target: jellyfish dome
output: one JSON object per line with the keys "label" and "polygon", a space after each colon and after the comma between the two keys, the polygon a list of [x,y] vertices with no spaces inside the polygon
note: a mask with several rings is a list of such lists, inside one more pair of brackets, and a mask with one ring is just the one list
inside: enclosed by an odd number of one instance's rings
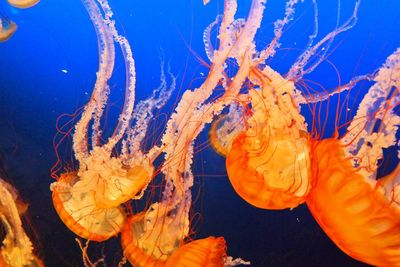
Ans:
{"label": "jellyfish dome", "polygon": [[0,42],[4,42],[11,38],[11,37],[15,32],[17,30],[17,26],[13,21],[4,19],[5,18],[0,18]]}
{"label": "jellyfish dome", "polygon": [[33,6],[37,4],[41,0],[7,0],[8,3],[13,6],[19,8],[28,8]]}

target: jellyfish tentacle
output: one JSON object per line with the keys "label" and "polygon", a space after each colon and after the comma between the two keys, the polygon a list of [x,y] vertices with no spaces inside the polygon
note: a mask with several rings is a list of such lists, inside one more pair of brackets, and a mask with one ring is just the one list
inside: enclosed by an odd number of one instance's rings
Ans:
{"label": "jellyfish tentacle", "polygon": [[113,134],[108,140],[105,145],[106,149],[110,150],[120,141],[124,134],[131,120],[134,106],[135,98],[136,77],[135,62],[133,56],[132,50],[127,39],[123,36],[119,34],[115,26],[115,22],[111,18],[113,14],[109,5],[107,1],[103,0],[98,0],[99,3],[103,10],[105,14],[105,22],[109,28],[109,30],[112,34],[114,39],[120,46],[122,52],[125,65],[126,77],[126,81],[124,102],[122,110],[118,119],[118,122]]}
{"label": "jellyfish tentacle", "polygon": [[75,157],[80,163],[89,156],[88,129],[90,121],[94,118],[94,130],[92,139],[95,145],[100,137],[99,122],[102,115],[109,92],[109,88],[107,83],[111,76],[113,71],[115,58],[115,49],[112,35],[107,30],[107,26],[104,21],[99,8],[93,0],[84,0],[83,3],[88,13],[96,31],[99,51],[99,63],[96,82],[93,90],[92,95],[83,112],[81,118],[75,126],[75,132],[73,136],[73,146]]}
{"label": "jellyfish tentacle", "polygon": [[203,41],[206,54],[208,58],[212,63],[213,60],[214,48],[211,41],[211,33],[213,29],[218,23],[221,19],[222,15],[218,15],[214,21],[209,25],[206,28],[203,33]]}
{"label": "jellyfish tentacle", "polygon": [[[274,33],[275,37],[265,49],[258,53],[258,58],[257,60],[259,65],[263,61],[264,62],[275,54],[276,50],[280,45],[279,41],[282,34],[284,28],[289,22],[293,20],[293,18],[295,11],[295,5],[300,1],[298,0],[291,0],[286,2],[285,13],[285,15],[283,19],[278,19],[274,24]],[[317,30],[315,30],[314,35],[316,35]],[[316,3],[313,5],[316,6]],[[319,24],[314,24],[317,25]]]}
{"label": "jellyfish tentacle", "polygon": [[[313,71],[325,58],[324,56],[328,49],[325,49],[321,57],[318,58],[314,63],[307,67],[311,59],[317,52],[319,50],[326,45],[328,46],[325,48],[328,48],[336,36],[352,28],[356,24],[357,20],[358,9],[361,2],[361,0],[356,0],[355,6],[353,10],[353,14],[339,27],[338,27],[333,31],[329,33],[323,38],[313,46],[309,46],[298,58],[292,66],[289,71],[286,75],[286,78],[290,80],[296,81],[300,79],[305,75]],[[312,42],[309,44],[312,45]]]}
{"label": "jellyfish tentacle", "polygon": [[362,172],[373,180],[375,180],[375,173],[378,166],[377,162],[383,158],[383,149],[396,144],[396,135],[400,122],[400,116],[395,112],[395,108],[399,106],[400,100],[400,47],[390,56],[378,71],[374,78],[374,84],[368,91],[361,102],[359,106],[356,114],[348,128],[347,132],[340,140],[345,147],[345,151],[348,156],[356,159],[365,158],[364,162],[360,162],[356,160],[352,162],[355,167],[363,167]]}

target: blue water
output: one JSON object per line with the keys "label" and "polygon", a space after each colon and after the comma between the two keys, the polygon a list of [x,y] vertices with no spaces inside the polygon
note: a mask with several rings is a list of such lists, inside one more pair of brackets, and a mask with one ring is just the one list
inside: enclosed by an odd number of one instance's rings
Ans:
{"label": "blue water", "polygon": [[[73,113],[88,101],[95,81],[98,61],[95,31],[81,2],[77,0],[61,1],[43,1],[31,9],[18,10],[7,5],[6,0],[1,0],[0,16],[9,18],[18,24],[18,30],[8,42],[0,43],[0,160],[11,181],[19,190],[23,199],[30,203],[28,218],[40,255],[48,266],[82,266],[80,251],[71,232],[61,223],[52,206],[49,184],[53,181],[50,177],[49,170],[56,161],[52,141],[56,133],[56,120],[62,113]],[[200,195],[193,208],[201,214],[201,219],[196,221],[196,237],[214,236],[224,236],[228,245],[228,254],[252,261],[253,266],[364,266],[340,251],[321,230],[304,205],[290,211],[267,211],[254,208],[239,198],[230,185],[225,173],[224,160],[209,148],[196,155],[194,171],[197,175],[195,189]],[[136,63],[137,77],[137,99],[144,99],[158,86],[160,71],[160,48],[162,48],[173,73],[178,77],[178,87],[167,109],[180,96],[179,89],[193,88],[201,82],[208,70],[196,58],[194,54],[208,62],[202,43],[202,32],[223,10],[223,1],[212,0],[210,4],[204,7],[201,0],[151,1],[120,1],[110,0],[120,32],[129,39]],[[329,60],[339,71],[339,77],[329,63],[324,63],[312,73],[303,78],[319,83],[325,88],[332,88],[349,81],[353,76],[374,72],[400,44],[400,3],[396,0],[370,0],[361,2],[357,26],[336,38],[331,48]],[[281,48],[270,64],[277,70],[284,74],[305,46],[308,37],[312,32],[313,11],[310,0],[299,5],[294,20],[284,33]],[[264,47],[272,39],[273,22],[284,15],[284,2],[277,0],[269,0],[263,22],[256,39],[257,47]],[[117,54],[116,74],[110,82],[113,92],[110,113],[110,126],[122,103],[124,87],[124,72],[121,55]],[[338,0],[324,0],[319,2],[319,38],[335,27]],[[121,256],[117,239],[93,248],[92,255],[100,256],[103,245],[109,266],[114,266]],[[341,1],[340,22],[344,21],[352,12],[354,1]],[[248,11],[251,1],[239,1],[238,17],[244,17]],[[63,152],[66,157],[72,152],[67,143]],[[208,136],[204,133],[198,141],[202,142]]]}

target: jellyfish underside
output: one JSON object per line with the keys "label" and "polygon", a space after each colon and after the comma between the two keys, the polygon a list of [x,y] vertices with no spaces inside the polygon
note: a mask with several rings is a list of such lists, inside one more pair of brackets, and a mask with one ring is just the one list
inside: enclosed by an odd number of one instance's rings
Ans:
{"label": "jellyfish underside", "polygon": [[95,198],[96,206],[100,208],[110,208],[115,207],[133,198],[144,189],[151,179],[153,172],[153,167],[148,161],[144,160],[140,162],[140,164],[130,166],[123,164],[120,158],[114,157],[109,157],[108,154],[103,147],[95,147],[89,156],[83,163],[85,168],[79,170],[78,175],[82,186],[82,190],[95,191],[94,198]]}
{"label": "jellyfish underside", "polygon": [[4,42],[11,38],[11,37],[15,32],[17,29],[17,25],[12,21],[7,20],[3,19],[0,18],[0,42]]}
{"label": "jellyfish underside", "polygon": [[95,197],[96,191],[87,189],[82,183],[74,172],[70,172],[61,175],[57,183],[52,186],[52,196],[54,206],[59,216],[67,227],[77,235],[86,239],[100,242],[118,234],[124,223],[125,219],[125,214],[122,209],[118,207],[106,208],[100,208],[96,205],[96,201]]}
{"label": "jellyfish underside", "polygon": [[110,157],[108,152],[104,146],[93,148],[90,155],[81,162],[82,168],[77,172],[69,172],[61,174],[58,180],[51,187],[53,194],[53,203],[56,210],[60,217],[70,230],[79,236],[94,241],[103,241],[118,234],[125,220],[125,214],[119,206],[143,192],[152,177],[153,171],[152,165],[146,160],[142,160],[130,165],[123,164],[122,159],[117,157]]}
{"label": "jellyfish underside", "polygon": [[[293,104],[290,98],[290,93],[294,90],[293,83],[285,81],[278,73],[267,67],[262,71],[268,78],[255,77],[252,81],[262,86],[261,90],[251,89],[249,93],[253,114],[247,121],[248,125],[246,129],[234,139],[226,158],[226,166],[229,178],[236,192],[249,203],[257,207],[267,209],[280,209],[293,208],[304,202],[311,187],[309,147],[309,138],[305,128],[304,119]],[[278,89],[286,94],[279,93]]]}
{"label": "jellyfish underside", "polygon": [[[216,267],[223,266],[226,255],[226,249],[225,240],[221,237],[210,237],[192,241],[181,246],[178,241],[171,242],[167,240],[161,240],[165,246],[160,246],[160,240],[147,240],[144,228],[145,213],[143,212],[129,218],[122,231],[122,235],[121,242],[124,254],[133,265],[139,267],[191,267],[212,266]],[[157,224],[163,224],[164,222],[161,217]],[[171,244],[176,244],[172,247],[170,247]]]}
{"label": "jellyfish underside", "polygon": [[52,185],[53,197],[53,202],[56,210],[63,221],[74,233],[89,240],[102,241],[118,234],[124,222],[125,214],[119,206],[128,201],[144,190],[152,176],[153,168],[150,164],[143,162],[143,165],[135,165],[132,167],[125,166],[119,158],[105,156],[103,147],[96,147],[88,158],[83,162],[86,167],[77,172],[69,172],[62,174],[57,182]]}

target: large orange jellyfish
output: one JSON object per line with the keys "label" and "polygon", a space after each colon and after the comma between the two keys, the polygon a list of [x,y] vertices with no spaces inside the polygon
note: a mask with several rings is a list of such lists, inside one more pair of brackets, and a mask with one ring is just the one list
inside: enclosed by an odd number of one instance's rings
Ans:
{"label": "large orange jellyfish", "polygon": [[[74,128],[73,141],[74,156],[79,163],[79,170],[66,172],[57,177],[57,164],[52,174],[58,180],[52,186],[54,207],[62,220],[74,233],[84,238],[97,241],[102,241],[118,234],[123,225],[125,218],[125,213],[119,206],[123,203],[136,197],[140,197],[150,181],[153,173],[152,158],[142,152],[140,147],[145,135],[148,123],[151,118],[151,111],[155,108],[162,106],[168,98],[175,85],[175,79],[172,75],[172,82],[171,87],[167,87],[163,70],[161,79],[162,83],[160,87],[156,89],[152,97],[142,102],[134,110],[135,92],[135,68],[131,48],[125,37],[119,35],[111,18],[112,13],[106,1],[96,2],[92,0],[83,1],[97,32],[99,50],[99,66],[96,83],[90,101],[85,107],[81,118]],[[115,57],[114,41],[119,44],[124,56],[127,80],[125,94],[125,102],[113,135],[109,137],[105,144],[101,144],[102,134],[100,123],[110,90],[107,83],[113,72]],[[121,154],[113,155],[113,150],[118,143],[122,143]],[[136,122],[135,126],[130,124]]]}
{"label": "large orange jellyfish", "polygon": [[[300,104],[310,102],[309,98],[305,100],[301,93],[295,86],[296,81],[316,68],[322,60],[314,60],[312,56],[317,51],[327,49],[334,38],[339,34],[351,28],[356,21],[359,2],[356,2],[353,15],[345,22],[327,35],[314,45],[315,33],[311,36],[307,49],[299,57],[287,74],[284,77],[263,62],[273,56],[277,47],[284,28],[293,18],[297,1],[288,1],[286,5],[285,17],[275,23],[275,37],[267,47],[253,56],[249,78],[251,85],[246,99],[242,102],[242,116],[228,113],[223,121],[217,121],[218,125],[214,126],[211,133],[213,146],[226,154],[226,165],[229,178],[236,192],[249,203],[257,207],[267,209],[280,209],[293,208],[304,202],[312,186],[310,155],[310,135],[307,131],[307,125],[304,118],[300,112]],[[327,96],[318,96],[322,99]],[[236,123],[236,128],[231,124]],[[231,134],[223,134],[227,132]]]}
{"label": "large orange jellyfish", "polygon": [[[400,103],[400,48],[391,55],[380,69],[374,78],[375,83],[369,90],[360,104],[356,115],[349,126],[345,135],[338,140],[333,138],[321,141],[315,143],[311,154],[314,185],[307,198],[307,205],[315,218],[326,233],[339,248],[352,257],[372,265],[381,266],[400,266],[400,167],[398,159],[399,155],[395,155],[391,158],[383,158],[383,149],[397,144],[396,136],[400,122],[400,116],[396,110]],[[377,180],[377,170],[382,160],[392,162],[396,167],[390,174]]]}
{"label": "large orange jellyfish", "polygon": [[11,185],[0,178],[0,225],[5,234],[4,238],[2,241],[0,249],[0,266],[9,267],[19,267],[30,266],[37,267],[44,266],[41,260],[37,258],[33,251],[33,245],[27,234],[26,234],[20,217],[23,212],[22,205],[18,205],[19,201],[17,191]]}

